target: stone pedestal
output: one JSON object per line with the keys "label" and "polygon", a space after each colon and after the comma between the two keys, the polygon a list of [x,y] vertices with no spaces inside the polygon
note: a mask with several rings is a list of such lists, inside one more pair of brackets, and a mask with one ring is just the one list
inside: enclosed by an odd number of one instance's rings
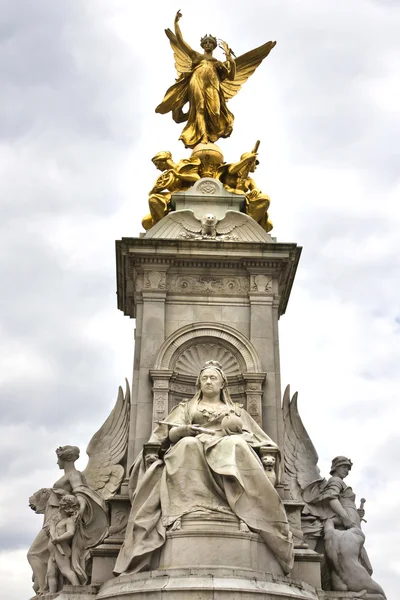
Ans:
{"label": "stone pedestal", "polygon": [[318,596],[319,600],[383,600],[382,595],[378,594],[368,594],[362,591],[360,592],[351,592],[329,591],[320,591]]}
{"label": "stone pedestal", "polygon": [[92,573],[91,580],[93,584],[100,584],[114,577],[113,571],[118,554],[123,542],[131,506],[128,494],[119,494],[109,500],[110,514],[110,520],[109,535],[102,544],[91,550],[92,568]]}
{"label": "stone pedestal", "polygon": [[192,210],[197,218],[201,219],[204,214],[211,212],[218,219],[223,219],[227,210],[243,211],[245,204],[245,198],[244,194],[237,194],[229,192],[223,187],[219,181],[213,178],[205,177],[196,182],[190,189],[184,192],[179,192],[172,195],[171,204],[175,210]]}
{"label": "stone pedestal", "polygon": [[322,555],[317,553],[310,549],[299,549],[295,548],[295,560],[293,569],[290,575],[293,580],[299,580],[307,583],[313,587],[319,589],[321,588],[321,567]]}
{"label": "stone pedestal", "polygon": [[304,583],[291,581],[288,577],[254,572],[250,575],[248,571],[215,568],[213,569],[178,569],[174,571],[154,571],[132,575],[123,575],[110,582],[105,583],[99,590],[96,600],[114,600],[119,597],[128,600],[296,600],[319,600],[316,591],[310,586]]}
{"label": "stone pedestal", "polygon": [[233,515],[217,514],[219,515],[199,517],[188,514],[182,518],[182,528],[177,531],[168,531],[166,541],[160,552],[159,560],[153,566],[159,570],[166,570],[180,568],[208,568],[223,567],[253,571],[265,571],[276,574],[283,575],[283,571],[274,556],[257,533],[240,531],[239,519]]}
{"label": "stone pedestal", "polygon": [[81,586],[65,585],[61,591],[53,594],[46,594],[39,596],[35,596],[30,600],[93,600],[97,597],[98,587],[93,585]]}
{"label": "stone pedestal", "polygon": [[[192,598],[183,594],[193,585],[197,591],[193,598],[199,600],[210,598],[210,578],[217,581],[218,593],[215,598],[231,597],[241,599],[262,593],[261,598],[316,598],[315,594],[310,596],[310,589],[321,588],[320,571],[321,556],[303,544],[295,548],[295,564],[289,578],[283,576],[283,571],[272,553],[257,533],[241,531],[240,523],[236,515],[224,513],[215,514],[197,513],[182,517],[180,530],[168,530],[165,545],[153,556],[152,571],[138,575],[113,577],[113,569],[122,540],[109,538],[100,546],[92,551],[93,564],[92,581],[95,585],[103,583],[98,598],[146,598],[159,600],[162,589],[167,598]],[[231,578],[238,587],[236,591],[247,595],[233,595]],[[277,587],[277,581],[285,584],[282,592]]]}

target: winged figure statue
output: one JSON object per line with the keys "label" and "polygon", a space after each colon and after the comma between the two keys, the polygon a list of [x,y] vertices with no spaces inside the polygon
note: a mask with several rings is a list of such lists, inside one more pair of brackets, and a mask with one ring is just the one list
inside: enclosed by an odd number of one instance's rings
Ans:
{"label": "winged figure statue", "polygon": [[333,459],[329,479],[322,478],[318,464],[318,455],[299,415],[297,392],[291,400],[289,385],[285,391],[283,402],[283,414],[285,430],[284,445],[285,482],[292,500],[303,502],[302,528],[307,542],[317,551],[323,553],[322,576],[323,588],[327,590],[353,592],[363,594],[372,594],[375,600],[384,600],[386,596],[380,585],[372,579],[372,568],[364,546],[365,538],[361,525],[365,512],[363,506],[366,499],[362,499],[360,509],[355,504],[356,497],[351,487],[347,486],[344,481],[353,465],[350,459],[344,456],[338,456]]}
{"label": "winged figure statue", "polygon": [[87,466],[82,473],[75,468],[75,463],[80,454],[79,448],[71,445],[61,446],[56,450],[58,467],[65,472],[50,488],[42,488],[29,498],[30,507],[38,514],[44,514],[44,522],[41,530],[33,542],[28,552],[28,559],[33,572],[33,587],[38,597],[48,593],[54,594],[62,588],[64,580],[73,585],[84,585],[88,581],[87,564],[90,549],[99,545],[108,534],[108,513],[106,502],[117,492],[125,473],[124,467],[120,464],[127,451],[130,402],[130,394],[128,382],[126,382],[126,394],[120,386],[116,404],[103,425],[93,436],[87,448],[89,459]]}
{"label": "winged figure statue", "polygon": [[[179,10],[175,15],[174,32],[169,29],[165,30],[173,50],[178,79],[167,91],[163,100],[156,108],[157,113],[165,114],[171,112],[175,123],[186,123],[180,138],[188,149],[200,144],[214,143],[220,138],[226,138],[231,136],[234,117],[227,107],[227,101],[237,94],[242,86],[266,57],[275,45],[276,41],[270,41],[236,58],[233,52],[225,42],[219,42],[213,35],[204,35],[200,44],[204,51],[200,53],[192,49],[183,38],[179,23],[182,14]],[[219,46],[225,54],[225,61],[220,61],[213,57],[213,52]],[[189,106],[187,112],[182,111],[187,102]]]}

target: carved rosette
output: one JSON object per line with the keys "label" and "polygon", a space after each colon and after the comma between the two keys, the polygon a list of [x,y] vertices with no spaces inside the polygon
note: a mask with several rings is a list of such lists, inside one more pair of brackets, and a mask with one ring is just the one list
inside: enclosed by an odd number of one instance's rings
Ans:
{"label": "carved rosette", "polygon": [[219,187],[217,183],[212,181],[206,180],[208,181],[200,182],[197,186],[197,190],[195,191],[199,192],[204,195],[214,195],[219,191]]}

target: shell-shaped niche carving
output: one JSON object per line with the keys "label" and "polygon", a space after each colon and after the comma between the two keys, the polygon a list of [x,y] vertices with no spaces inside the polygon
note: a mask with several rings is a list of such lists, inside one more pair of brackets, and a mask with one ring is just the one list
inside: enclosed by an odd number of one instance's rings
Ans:
{"label": "shell-shaped niche carving", "polygon": [[225,373],[228,377],[241,374],[241,370],[237,359],[231,352],[224,347],[218,344],[208,343],[198,343],[186,348],[176,361],[174,371],[182,375],[197,376],[200,370],[208,360],[215,360],[220,363]]}

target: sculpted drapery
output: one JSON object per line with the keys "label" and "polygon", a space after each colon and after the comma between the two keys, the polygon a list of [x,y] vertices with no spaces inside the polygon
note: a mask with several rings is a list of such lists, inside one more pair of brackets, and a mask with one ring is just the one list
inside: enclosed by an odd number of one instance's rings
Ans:
{"label": "sculpted drapery", "polygon": [[115,573],[136,572],[150,568],[152,553],[165,543],[167,527],[174,528],[186,513],[233,513],[250,529],[259,532],[262,538],[275,555],[285,572],[289,572],[293,565],[293,546],[285,512],[281,499],[263,468],[260,456],[263,450],[272,449],[276,451],[276,445],[241,406],[231,401],[226,385],[226,378],[218,364],[211,361],[200,373],[198,384],[199,390],[191,400],[182,402],[171,411],[166,420],[170,425],[161,424],[153,431],[149,443],[163,447],[165,451],[162,459],[154,456],[151,464],[140,454],[133,466],[130,478],[130,486],[132,497],[132,507],[124,543],[116,563]]}

